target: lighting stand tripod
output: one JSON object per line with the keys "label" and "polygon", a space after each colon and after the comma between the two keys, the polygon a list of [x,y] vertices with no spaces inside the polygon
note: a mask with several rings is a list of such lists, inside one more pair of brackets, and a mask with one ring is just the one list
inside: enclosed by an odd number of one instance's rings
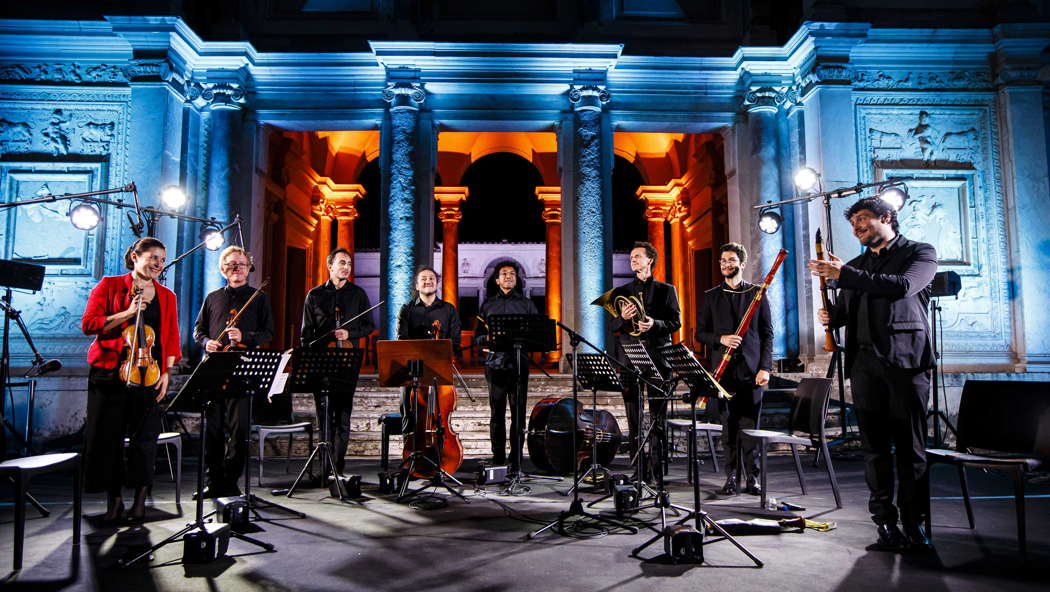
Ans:
{"label": "lighting stand tripod", "polygon": [[[206,450],[207,417],[209,406],[215,404],[216,400],[231,396],[241,396],[243,382],[237,377],[238,363],[245,352],[213,352],[203,359],[175,398],[176,400],[184,396],[198,403],[200,411],[200,430],[202,434],[198,457],[197,491],[202,493],[204,485],[204,461]],[[195,520],[134,558],[120,561],[121,566],[128,567],[144,559],[152,560],[157,550],[185,536],[194,535],[213,549],[222,551],[215,554],[225,553],[224,546],[230,536],[258,546],[268,551],[274,551],[273,545],[230,530],[228,524],[220,524],[206,521],[216,514],[216,510],[204,514],[204,495],[198,495],[195,506]]]}
{"label": "lighting stand tripod", "polygon": [[[558,518],[539,529],[529,533],[528,538],[533,538],[556,526],[559,534],[566,535],[565,524],[573,517],[586,518],[607,524],[614,527],[624,529],[634,534],[638,532],[637,528],[598,514],[585,511],[579,495],[580,474],[578,464],[574,462],[574,483],[572,489],[573,499],[568,510],[560,513]],[[578,352],[579,343],[584,342],[600,354],[584,354],[593,358],[608,359],[607,355],[563,323],[557,323],[569,336],[573,352],[570,358],[573,375],[572,388],[574,413],[579,409],[578,396],[579,368],[585,365]],[[591,375],[596,381],[591,385],[596,393],[599,386],[612,387],[615,379],[615,387],[619,388],[619,382],[614,372]],[[575,455],[577,432],[574,425],[572,431],[572,450]],[[592,444],[592,469],[597,461],[596,446]],[[594,361],[586,367],[598,367],[598,362]],[[593,438],[595,444],[598,438]]]}
{"label": "lighting stand tripod", "polygon": [[[931,389],[933,396],[933,408],[927,412],[927,420],[932,416],[933,422],[933,439],[931,448],[943,448],[948,431],[957,437],[957,432],[940,406],[940,382],[939,377],[941,370],[940,360],[941,356],[939,347],[941,335],[938,324],[941,309],[936,296],[930,299],[931,337],[934,360],[934,366],[932,374]],[[942,435],[940,424],[943,420],[946,430]]]}
{"label": "lighting stand tripod", "polygon": [[[285,392],[311,392],[320,394],[322,439],[317,444],[290,488],[274,490],[275,495],[283,494],[292,497],[316,457],[321,463],[321,487],[325,485],[330,474],[334,480],[333,497],[346,502],[349,497],[337,470],[332,448],[330,430],[332,419],[329,412],[330,397],[334,392],[345,397],[350,385],[356,385],[363,352],[357,348],[330,348],[320,349],[298,348],[293,351],[293,372],[286,385]],[[337,451],[341,456],[345,451]]]}
{"label": "lighting stand tripod", "polygon": [[[696,436],[697,414],[696,403],[699,396],[725,396],[725,392],[709,373],[702,367],[689,350],[679,343],[660,347],[660,355],[671,367],[673,375],[698,388],[692,388],[687,396],[691,413],[689,457],[693,472],[693,509],[672,505],[668,499],[661,499],[661,527],[653,537],[631,551],[634,557],[658,540],[664,539],[666,551],[673,561],[682,556],[685,561],[699,563],[703,561],[702,545],[727,539],[755,563],[756,567],[762,568],[765,564],[731,535],[702,509],[699,482],[699,457]],[[687,514],[672,525],[667,525],[666,508],[675,508],[683,511]],[[721,537],[704,541],[705,528],[717,531]],[[690,519],[694,519],[695,533],[685,532],[681,529]]]}

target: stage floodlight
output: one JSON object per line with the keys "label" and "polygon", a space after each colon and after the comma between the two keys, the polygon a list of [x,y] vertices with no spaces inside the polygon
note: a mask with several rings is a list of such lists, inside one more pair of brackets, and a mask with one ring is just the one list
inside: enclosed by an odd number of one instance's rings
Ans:
{"label": "stage floodlight", "polygon": [[905,185],[893,185],[885,187],[881,190],[878,196],[882,200],[898,211],[902,208],[906,201],[908,196]]}
{"label": "stage floodlight", "polygon": [[87,231],[96,228],[102,219],[99,211],[94,205],[87,203],[80,203],[69,210],[68,215],[73,226],[78,229]]}
{"label": "stage floodlight", "polygon": [[814,192],[819,188],[820,180],[820,175],[813,169],[808,167],[804,167],[797,170],[794,176],[794,183],[797,189],[803,193],[810,193]]}
{"label": "stage floodlight", "polygon": [[205,242],[205,247],[209,250],[216,251],[222,248],[225,242],[225,238],[218,228],[207,226],[202,229],[200,236],[201,240]]}
{"label": "stage floodlight", "polygon": [[174,185],[170,185],[162,188],[160,195],[162,203],[169,209],[174,210],[181,209],[186,203],[188,199],[186,194],[181,187]]}
{"label": "stage floodlight", "polygon": [[770,234],[774,234],[778,232],[783,222],[783,219],[779,212],[774,209],[761,210],[760,214],[758,224],[760,230],[765,233]]}

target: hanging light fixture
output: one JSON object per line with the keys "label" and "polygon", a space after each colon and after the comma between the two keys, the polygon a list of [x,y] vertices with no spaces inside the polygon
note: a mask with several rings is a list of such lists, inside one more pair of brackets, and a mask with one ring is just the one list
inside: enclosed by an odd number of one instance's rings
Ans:
{"label": "hanging light fixture", "polygon": [[225,242],[225,239],[219,228],[211,225],[207,225],[202,228],[200,235],[201,240],[205,243],[205,247],[209,250],[216,251],[222,248]]}
{"label": "hanging light fixture", "polygon": [[101,220],[101,215],[97,207],[89,203],[84,202],[80,202],[69,210],[67,214],[69,216],[71,224],[77,229],[87,231],[92,230],[97,227]]}
{"label": "hanging light fixture", "polygon": [[906,186],[902,183],[898,183],[882,187],[877,197],[887,203],[897,211],[899,211],[907,201],[908,195]]}
{"label": "hanging light fixture", "polygon": [[758,223],[759,229],[766,234],[775,234],[781,228],[783,221],[783,217],[776,208],[767,208],[760,211]]}
{"label": "hanging light fixture", "polygon": [[161,201],[168,209],[175,210],[179,210],[185,205],[188,200],[187,196],[181,187],[174,185],[170,185],[163,188],[160,193]]}
{"label": "hanging light fixture", "polygon": [[821,178],[819,173],[813,169],[808,167],[802,167],[795,172],[794,179],[795,186],[800,193],[804,194],[816,192],[819,188]]}

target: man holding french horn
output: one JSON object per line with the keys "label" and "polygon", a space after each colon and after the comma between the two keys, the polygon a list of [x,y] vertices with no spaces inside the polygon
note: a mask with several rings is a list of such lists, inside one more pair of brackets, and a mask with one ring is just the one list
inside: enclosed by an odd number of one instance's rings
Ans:
{"label": "man holding french horn", "polygon": [[[642,342],[665,378],[670,370],[656,353],[659,347],[671,344],[671,335],[681,327],[681,311],[675,287],[671,284],[655,280],[651,274],[659,254],[650,242],[636,242],[630,253],[630,267],[636,278],[614,292],[631,294],[621,303],[619,319],[614,320],[612,328],[618,336],[618,344]],[[663,453],[666,440],[663,419],[666,411],[667,401],[656,397],[662,397],[663,393],[650,390],[649,408],[651,417],[654,422],[652,448],[654,455],[650,460],[648,471],[662,470]],[[640,422],[638,404],[641,387],[633,376],[625,375],[623,397],[626,406],[632,454],[640,444],[639,439]],[[626,358],[622,348],[618,348],[621,360]]]}

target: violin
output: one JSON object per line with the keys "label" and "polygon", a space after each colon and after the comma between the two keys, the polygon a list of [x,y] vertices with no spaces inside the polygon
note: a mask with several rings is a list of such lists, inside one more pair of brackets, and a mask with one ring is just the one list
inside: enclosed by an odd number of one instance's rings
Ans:
{"label": "violin", "polygon": [[[252,302],[268,284],[270,278],[267,278],[253,293],[239,310],[234,308],[230,309],[227,323],[225,329],[233,328],[241,316]],[[240,342],[232,342],[229,337],[229,333],[224,330],[218,341],[221,343],[227,341],[220,349],[222,351],[231,351],[235,349],[247,349],[247,346]]]}
{"label": "violin", "polygon": [[[156,385],[161,375],[160,366],[152,356],[152,349],[156,340],[155,330],[142,322],[142,310],[140,306],[137,310],[134,323],[123,329],[122,334],[125,345],[122,362],[119,369],[119,376],[126,386],[135,386],[150,387]],[[141,287],[134,287],[130,295],[132,300],[140,297],[143,291]]]}
{"label": "violin", "polygon": [[[455,387],[451,385],[439,385],[431,397],[431,389],[423,385],[415,394],[415,423],[413,432],[405,436],[404,443],[403,458],[408,459],[414,452],[422,452],[425,458],[430,459],[431,463],[416,463],[411,476],[419,478],[432,478],[436,472],[435,467],[438,463],[438,450],[440,446],[440,465],[442,470],[451,475],[462,465],[464,453],[463,446],[459,436],[451,427],[450,416],[457,406],[458,396]],[[433,339],[440,339],[441,324],[440,320],[434,320],[428,332]]]}
{"label": "violin", "polygon": [[[350,340],[336,340],[330,347],[342,349],[352,347]],[[342,317],[340,308],[337,304],[334,308],[336,330],[342,326]]]}

